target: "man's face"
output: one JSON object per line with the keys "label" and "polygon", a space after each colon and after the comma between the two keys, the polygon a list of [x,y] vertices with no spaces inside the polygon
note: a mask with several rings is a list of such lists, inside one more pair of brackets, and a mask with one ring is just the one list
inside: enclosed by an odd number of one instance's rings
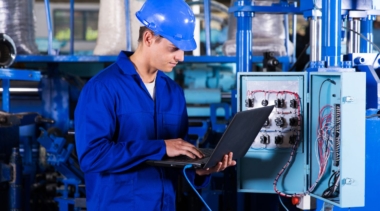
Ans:
{"label": "man's face", "polygon": [[164,72],[171,72],[173,68],[177,65],[178,62],[182,62],[184,59],[184,51],[179,49],[166,39],[162,37],[156,36],[153,44],[151,47],[151,66],[152,66]]}

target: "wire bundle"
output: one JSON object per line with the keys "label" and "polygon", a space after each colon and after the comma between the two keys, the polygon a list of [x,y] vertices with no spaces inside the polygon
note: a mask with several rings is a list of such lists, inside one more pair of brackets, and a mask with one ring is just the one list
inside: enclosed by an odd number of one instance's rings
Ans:
{"label": "wire bundle", "polygon": [[334,171],[332,175],[330,177],[328,183],[329,187],[323,192],[322,197],[326,198],[330,198],[335,197],[339,194],[339,190],[338,190],[340,178],[340,171]]}
{"label": "wire bundle", "polygon": [[[275,179],[273,184],[275,192],[281,196],[288,197],[301,197],[311,193],[315,188],[325,173],[329,162],[330,155],[333,150],[333,145],[332,140],[334,140],[334,129],[335,127],[332,121],[332,105],[326,105],[321,109],[319,114],[317,131],[316,148],[315,147],[316,152],[317,160],[319,167],[318,177],[312,186],[310,186],[306,192],[302,193],[289,194],[282,192],[277,189],[277,183],[281,175],[283,174],[290,164],[294,156],[294,154],[297,148],[298,142],[294,145],[289,159],[282,169],[280,171]],[[333,184],[329,190],[335,193],[339,179],[339,173],[337,173],[332,175],[338,175],[334,180]]]}
{"label": "wire bundle", "polygon": [[33,9],[33,0],[0,0],[0,33],[4,33],[11,37],[15,44],[18,54],[38,54],[39,52],[37,46],[35,42],[35,19]]}
{"label": "wire bundle", "polygon": [[317,130],[316,148],[315,146],[318,165],[319,165],[319,171],[317,179],[313,186],[311,186],[309,190],[312,191],[318,183],[326,171],[329,160],[330,155],[333,150],[332,140],[334,140],[334,124],[332,120],[332,105],[325,105],[320,111],[319,120],[319,124]]}
{"label": "wire bundle", "polygon": [[[299,120],[299,125],[301,125],[301,104],[299,95],[297,93],[289,91],[280,91],[262,90],[251,90],[253,91],[247,90],[247,99],[254,99],[256,93],[264,93],[264,99],[268,101],[269,99],[269,95],[272,94],[276,94],[277,100],[281,94],[284,100],[286,98],[286,94],[292,95],[296,101],[297,103],[297,116]],[[282,112],[281,110],[281,114],[288,114],[290,113]],[[276,107],[276,112],[279,113],[280,113],[277,108]]]}

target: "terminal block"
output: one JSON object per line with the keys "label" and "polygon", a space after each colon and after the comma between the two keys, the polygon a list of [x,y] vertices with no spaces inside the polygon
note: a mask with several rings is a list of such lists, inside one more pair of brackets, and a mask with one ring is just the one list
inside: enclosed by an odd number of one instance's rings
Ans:
{"label": "terminal block", "polygon": [[269,118],[264,122],[263,127],[268,127],[270,125],[270,121]]}
{"label": "terminal block", "polygon": [[275,144],[277,145],[281,145],[282,144],[284,139],[283,135],[279,135],[275,136]]}
{"label": "terminal block", "polygon": [[245,100],[245,107],[249,107],[250,108],[254,107],[254,102],[253,104],[254,100],[253,98],[249,98]]}
{"label": "terminal block", "polygon": [[260,143],[262,144],[266,144],[266,145],[270,143],[270,136],[266,134],[265,134],[261,136],[260,137]]}
{"label": "terminal block", "polygon": [[295,99],[291,99],[293,100],[290,100],[290,107],[296,109],[298,106],[297,101]]}
{"label": "terminal block", "polygon": [[289,119],[289,125],[292,126],[299,126],[299,119],[297,117],[293,117]]}
{"label": "terminal block", "polygon": [[285,100],[283,99],[277,99],[273,102],[275,103],[275,107],[278,108],[284,108],[285,106]]}
{"label": "terminal block", "polygon": [[285,124],[285,119],[282,117],[277,117],[275,120],[275,124],[280,127],[283,127]]}
{"label": "terminal block", "polygon": [[267,106],[269,102],[267,102],[269,101],[265,99],[261,101],[263,102],[261,103],[263,106]]}

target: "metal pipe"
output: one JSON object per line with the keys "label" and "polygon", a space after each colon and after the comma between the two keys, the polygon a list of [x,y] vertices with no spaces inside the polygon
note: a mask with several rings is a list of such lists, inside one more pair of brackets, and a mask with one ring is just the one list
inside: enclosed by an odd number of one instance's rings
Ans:
{"label": "metal pipe", "polygon": [[[361,28],[361,32],[366,38],[372,42],[373,42],[373,24],[374,16],[370,15],[364,20],[362,20]],[[363,39],[361,39],[360,52],[363,53],[371,53],[373,52],[373,48],[371,43]]]}
{"label": "metal pipe", "polygon": [[295,63],[296,61],[296,45],[297,41],[296,37],[297,33],[297,15],[295,14],[294,13],[292,18],[293,26],[292,24],[293,31],[292,38],[293,44],[293,48],[292,63]]}
{"label": "metal pipe", "polygon": [[313,18],[309,18],[310,42],[309,47],[310,45],[310,62],[313,62],[322,61],[322,58],[321,53],[322,55],[321,48],[321,31],[322,33],[321,24],[321,18],[319,17],[315,17]]}
{"label": "metal pipe", "polygon": [[70,55],[73,55],[74,53],[74,39],[75,41],[74,32],[74,0],[70,0]]}
{"label": "metal pipe", "polygon": [[52,26],[50,12],[50,5],[49,0],[45,0],[45,8],[47,24],[48,32],[48,55],[53,55],[52,45],[53,37]]}
{"label": "metal pipe", "polygon": [[283,17],[285,21],[285,42],[286,54],[287,54],[286,56],[290,57],[289,40],[288,38],[289,34],[289,18],[288,14],[284,14],[284,17]]}
{"label": "metal pipe", "polygon": [[[251,71],[252,65],[251,61],[252,53],[252,18],[255,14],[252,12],[247,12],[239,11],[234,13],[237,18],[237,22],[236,41],[236,52],[237,62],[236,66],[238,72],[247,72]],[[251,0],[240,0],[235,3],[239,6],[251,5]]]}
{"label": "metal pipe", "polygon": [[323,40],[322,53],[323,59],[326,61],[327,67],[340,67],[342,62],[341,61],[341,4],[341,0],[323,0],[322,3],[322,23],[323,21],[322,30],[322,42]]}
{"label": "metal pipe", "polygon": [[348,30],[347,35],[348,33],[347,40],[347,53],[359,53],[360,51],[360,34],[359,36],[356,32],[360,33],[360,19],[356,18],[355,18],[348,20],[348,27],[347,25]]}
{"label": "metal pipe", "polygon": [[132,44],[131,37],[132,37],[131,30],[131,24],[130,13],[130,9],[129,0],[125,0],[125,13],[126,19],[125,17],[126,23],[126,39],[127,37],[126,43],[126,47],[127,51],[132,51],[132,47],[131,42]]}
{"label": "metal pipe", "polygon": [[204,0],[204,8],[205,26],[205,38],[206,44],[205,42],[206,50],[206,55],[209,56],[211,55],[211,32],[210,25],[211,15],[210,4],[210,0]]}

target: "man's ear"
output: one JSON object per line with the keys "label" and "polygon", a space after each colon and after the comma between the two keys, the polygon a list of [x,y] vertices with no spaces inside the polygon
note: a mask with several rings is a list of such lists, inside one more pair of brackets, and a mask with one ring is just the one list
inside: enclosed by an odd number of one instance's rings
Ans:
{"label": "man's ear", "polygon": [[144,32],[142,41],[144,44],[145,45],[149,47],[153,44],[154,40],[154,36],[155,37],[152,31],[147,30],[147,31]]}

